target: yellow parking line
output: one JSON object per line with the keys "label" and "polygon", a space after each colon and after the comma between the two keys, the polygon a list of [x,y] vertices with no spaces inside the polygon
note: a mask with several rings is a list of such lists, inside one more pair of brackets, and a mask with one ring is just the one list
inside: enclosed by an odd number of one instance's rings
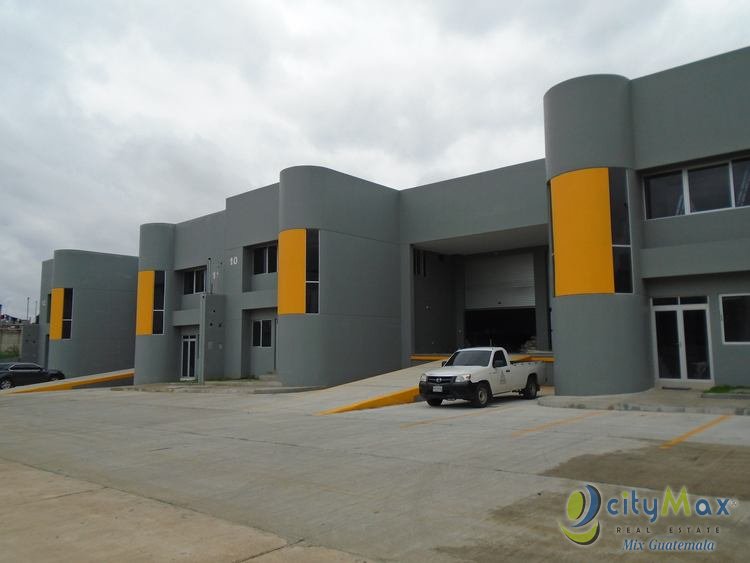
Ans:
{"label": "yellow parking line", "polygon": [[664,443],[659,447],[662,449],[668,449],[684,441],[693,436],[703,432],[711,428],[732,417],[732,415],[722,415],[709,422],[699,426],[691,430],[690,431]]}
{"label": "yellow parking line", "polygon": [[500,411],[504,412],[518,408],[521,405],[517,406],[504,408],[496,408],[482,409],[482,411],[466,413],[458,415],[448,416],[432,419],[419,421],[408,423],[404,423],[400,425],[400,429],[405,429],[421,425],[425,425],[429,424],[442,422],[442,421],[455,419],[483,414]]}
{"label": "yellow parking line", "polygon": [[605,414],[605,411],[599,411],[595,412],[592,412],[577,416],[543,424],[530,428],[513,432],[510,436],[517,437],[531,433],[542,431],[554,427],[562,425],[569,424],[588,418]]}

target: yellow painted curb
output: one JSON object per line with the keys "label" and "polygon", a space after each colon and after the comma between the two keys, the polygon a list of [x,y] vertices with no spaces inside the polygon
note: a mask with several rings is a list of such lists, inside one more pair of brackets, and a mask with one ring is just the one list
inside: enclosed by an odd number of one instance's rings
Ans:
{"label": "yellow painted curb", "polygon": [[362,401],[348,405],[320,412],[319,415],[327,415],[359,410],[371,409],[412,403],[417,401],[420,395],[418,386],[411,388],[391,393]]}
{"label": "yellow painted curb", "polygon": [[54,391],[72,390],[79,387],[131,378],[134,377],[134,370],[127,372],[120,372],[113,374],[109,374],[98,377],[88,376],[83,376],[86,378],[74,378],[62,380],[55,382],[37,384],[29,386],[15,387],[3,392],[6,394],[15,394]]}

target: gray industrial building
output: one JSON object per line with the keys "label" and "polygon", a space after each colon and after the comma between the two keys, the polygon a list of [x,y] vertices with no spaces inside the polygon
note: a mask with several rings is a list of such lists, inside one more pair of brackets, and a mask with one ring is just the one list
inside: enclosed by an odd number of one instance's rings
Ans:
{"label": "gray industrial building", "polygon": [[37,357],[32,359],[43,366],[63,371],[67,377],[73,377],[132,368],[135,343],[135,313],[138,267],[138,257],[76,250],[55,250],[53,259],[42,262],[39,323],[29,327],[32,331]]}
{"label": "gray industrial building", "polygon": [[[135,351],[136,383],[259,376],[272,373],[288,385],[329,386],[408,366],[413,354],[445,353],[466,345],[503,345],[514,351],[530,347],[554,352],[554,379],[558,394],[597,394],[631,392],[657,386],[677,387],[750,384],[750,142],[750,47],[633,80],[617,75],[590,75],[569,80],[552,87],[544,97],[545,158],[400,191],[326,168],[302,165],[281,171],[278,183],[228,198],[222,211],[177,224],[157,223],[141,225]],[[57,280],[48,287],[68,287]]]}

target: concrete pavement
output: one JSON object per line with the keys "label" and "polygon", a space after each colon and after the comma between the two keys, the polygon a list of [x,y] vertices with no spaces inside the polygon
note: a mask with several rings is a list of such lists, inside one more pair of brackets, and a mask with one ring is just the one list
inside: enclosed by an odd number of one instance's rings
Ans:
{"label": "concrete pavement", "polygon": [[[687,485],[691,494],[723,495],[739,501],[729,518],[721,521],[720,551],[703,559],[744,560],[743,544],[750,530],[750,492],[745,469],[750,462],[750,418],[687,413],[580,411],[542,407],[514,396],[495,400],[487,409],[474,409],[462,402],[435,408],[420,403],[318,417],[317,412],[373,394],[353,385],[347,390],[339,388],[301,394],[269,395],[122,393],[98,390],[0,397],[0,458],[213,517],[232,524],[248,526],[280,536],[288,545],[323,547],[374,560],[449,562],[509,559],[575,561],[621,556],[623,536],[616,533],[615,523],[638,523],[639,519],[602,520],[602,538],[588,549],[570,545],[559,529],[567,496],[585,483],[592,483],[605,495],[617,495],[624,487],[635,487],[639,494],[661,494],[666,486]],[[628,554],[638,561],[654,560],[650,554]],[[145,524],[132,533],[149,533]],[[404,384],[384,380],[383,386]]]}

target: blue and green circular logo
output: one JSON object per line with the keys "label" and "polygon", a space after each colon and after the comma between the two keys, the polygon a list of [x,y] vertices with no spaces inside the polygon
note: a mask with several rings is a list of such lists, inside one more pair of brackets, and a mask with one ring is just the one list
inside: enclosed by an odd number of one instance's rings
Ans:
{"label": "blue and green circular logo", "polygon": [[598,538],[600,533],[600,525],[597,516],[601,507],[601,494],[594,486],[587,484],[584,490],[577,490],[568,497],[566,508],[566,514],[568,521],[574,524],[569,528],[559,523],[560,530],[569,540],[578,545],[585,546],[593,544]]}

